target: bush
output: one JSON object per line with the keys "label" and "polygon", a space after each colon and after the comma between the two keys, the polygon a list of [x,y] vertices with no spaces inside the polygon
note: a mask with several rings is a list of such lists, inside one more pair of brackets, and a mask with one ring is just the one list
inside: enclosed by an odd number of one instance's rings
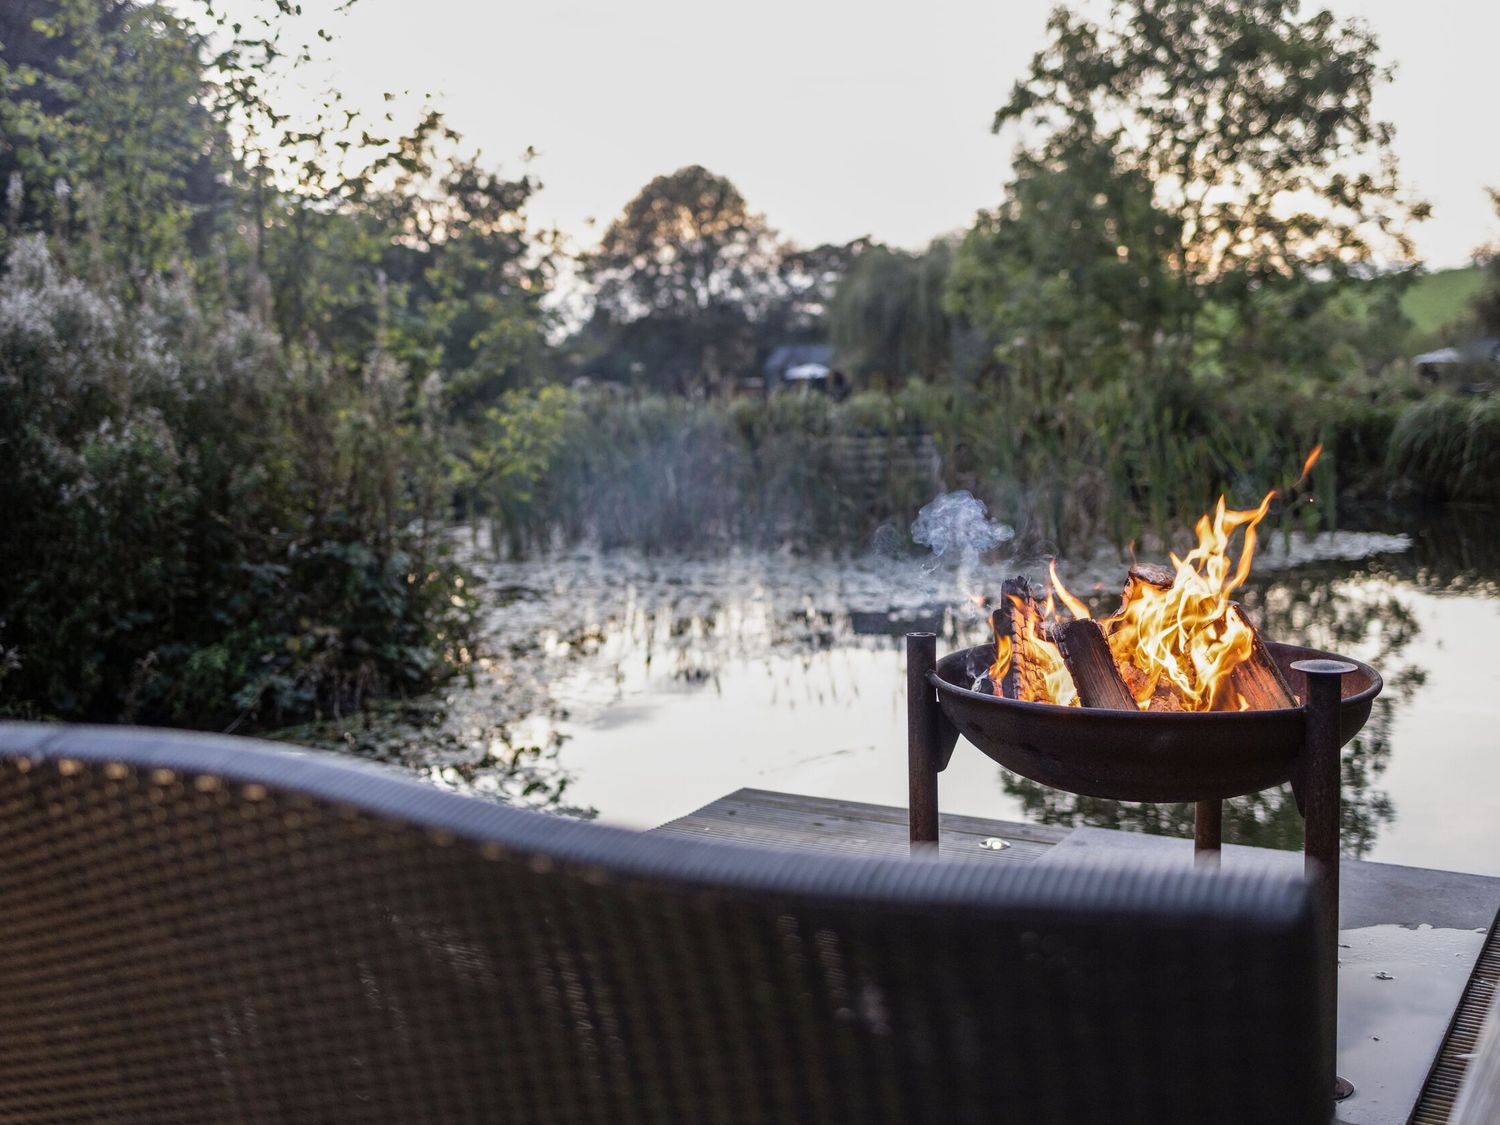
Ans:
{"label": "bush", "polygon": [[353,707],[369,692],[421,687],[466,658],[471,602],[426,513],[412,499],[424,494],[411,469],[420,440],[403,374],[377,354],[358,375],[341,374],[322,361],[290,366],[274,333],[241,313],[206,313],[187,284],[157,279],[131,307],[62,272],[39,237],[15,241],[0,283],[0,499],[9,523],[0,545],[0,710],[13,715],[211,725],[270,722]]}
{"label": "bush", "polygon": [[1490,396],[1470,400],[1447,395],[1435,395],[1408,408],[1397,421],[1390,440],[1389,465],[1391,473],[1411,483],[1427,499],[1493,503],[1500,501],[1500,399]]}

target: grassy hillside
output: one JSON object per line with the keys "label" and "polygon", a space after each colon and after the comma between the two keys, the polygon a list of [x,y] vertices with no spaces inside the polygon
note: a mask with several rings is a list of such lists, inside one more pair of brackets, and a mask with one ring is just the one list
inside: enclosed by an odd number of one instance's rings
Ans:
{"label": "grassy hillside", "polygon": [[1418,279],[1405,294],[1402,300],[1403,311],[1413,322],[1413,335],[1423,338],[1442,329],[1463,315],[1469,302],[1481,289],[1483,282],[1483,271],[1478,267],[1467,267],[1433,272]]}

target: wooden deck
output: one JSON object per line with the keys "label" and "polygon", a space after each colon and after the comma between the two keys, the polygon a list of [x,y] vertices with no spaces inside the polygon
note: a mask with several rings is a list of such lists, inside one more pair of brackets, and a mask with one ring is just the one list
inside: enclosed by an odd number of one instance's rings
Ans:
{"label": "wooden deck", "polygon": [[[1445,1123],[1500,980],[1500,944],[1495,925],[1500,907],[1500,878],[1345,860],[1341,868],[1339,1073],[1355,1082],[1356,1095],[1339,1105],[1336,1122],[1348,1125],[1441,1125]],[[909,853],[906,809],[744,788],[655,830],[660,833],[811,852],[903,856]],[[1087,862],[1125,852],[1167,861],[1192,862],[1192,842],[1090,828],[1056,828],[944,814],[940,820],[941,858],[951,862]],[[1231,846],[1223,852],[1224,867],[1302,864],[1301,854]]]}
{"label": "wooden deck", "polygon": [[[744,788],[654,831],[664,833],[826,853],[904,856],[909,854],[906,809]],[[940,818],[940,846],[946,859],[1026,861],[1038,859],[1070,833],[1065,829],[943,814]]]}

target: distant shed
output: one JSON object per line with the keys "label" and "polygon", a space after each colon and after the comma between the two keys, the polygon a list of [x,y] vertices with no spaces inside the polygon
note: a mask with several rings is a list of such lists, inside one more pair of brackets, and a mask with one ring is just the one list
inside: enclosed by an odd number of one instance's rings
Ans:
{"label": "distant shed", "polygon": [[781,345],[772,351],[763,365],[762,371],[766,386],[772,387],[784,384],[789,381],[814,381],[827,378],[833,366],[834,349],[828,345],[818,344]]}
{"label": "distant shed", "polygon": [[1500,337],[1486,337],[1455,346],[1446,347],[1416,356],[1412,361],[1417,374],[1434,385],[1471,393],[1478,393],[1500,381]]}

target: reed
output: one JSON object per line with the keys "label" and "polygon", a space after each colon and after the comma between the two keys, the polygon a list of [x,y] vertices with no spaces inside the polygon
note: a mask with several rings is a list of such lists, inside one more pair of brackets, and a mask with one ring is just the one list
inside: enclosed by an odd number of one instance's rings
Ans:
{"label": "reed", "polygon": [[1388,469],[1392,477],[1408,483],[1426,498],[1491,504],[1500,501],[1500,400],[1492,395],[1476,398],[1435,395],[1406,409],[1394,426],[1389,446]]}
{"label": "reed", "polygon": [[[883,524],[904,531],[919,508],[939,492],[966,487],[1017,529],[1020,548],[1060,550],[1168,536],[1224,493],[1234,502],[1253,503],[1270,488],[1290,483],[1308,450],[1321,438],[1330,450],[1313,483],[1324,500],[1307,518],[1326,524],[1335,517],[1334,491],[1345,475],[1340,450],[1347,439],[1352,468],[1369,475],[1372,445],[1388,423],[1361,405],[1346,414],[1292,400],[1253,400],[1227,409],[1205,391],[1167,397],[1119,389],[1049,405],[1026,401],[1011,391],[914,382],[895,392],[864,392],[840,404],[813,392],[727,400],[589,394],[577,400],[561,444],[527,505],[511,513],[507,537],[514,551],[582,541],[649,550],[707,550],[740,545],[859,552]],[[1383,471],[1384,449],[1372,460]]]}

